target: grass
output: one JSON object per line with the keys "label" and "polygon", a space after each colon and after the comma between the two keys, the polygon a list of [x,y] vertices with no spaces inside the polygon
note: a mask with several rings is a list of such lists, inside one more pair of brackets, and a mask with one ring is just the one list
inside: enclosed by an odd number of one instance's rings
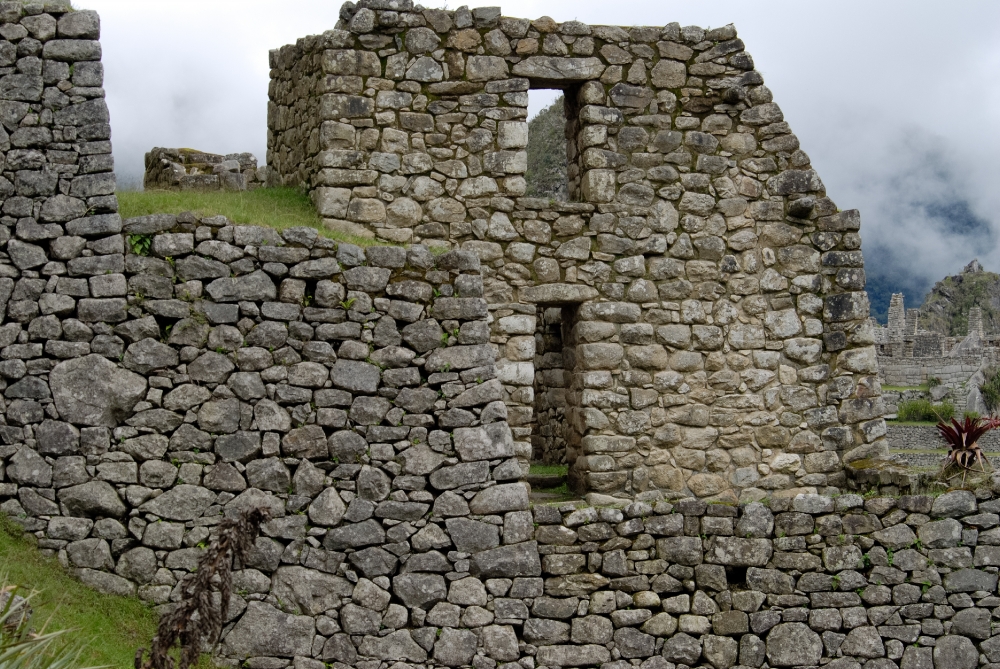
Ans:
{"label": "grass", "polygon": [[67,641],[84,646],[77,666],[106,666],[125,669],[132,667],[135,652],[138,647],[148,647],[156,629],[157,619],[154,610],[136,598],[123,598],[94,591],[76,580],[53,559],[43,557],[29,538],[23,535],[19,527],[0,513],[0,566],[8,582],[17,585],[25,591],[39,591],[32,601],[36,625],[46,624],[47,630],[68,629]]}
{"label": "grass", "polygon": [[529,476],[566,476],[568,472],[568,465],[558,465],[530,464]]}
{"label": "grass", "polygon": [[946,401],[936,405],[927,400],[917,399],[898,402],[897,415],[901,421],[936,422],[940,419],[948,422],[955,414],[954,405]]}
{"label": "grass", "polygon": [[357,236],[325,228],[309,197],[296,189],[283,187],[279,188],[261,188],[250,191],[236,192],[214,191],[207,192],[152,190],[124,190],[118,192],[119,212],[123,219],[159,213],[178,214],[185,212],[194,212],[202,217],[224,215],[235,223],[268,226],[278,230],[302,226],[316,228],[322,236],[364,247],[393,245],[382,240]]}
{"label": "grass", "polygon": [[883,391],[897,392],[914,391],[926,391],[928,387],[924,386],[901,386],[887,385],[883,384],[881,387]]}

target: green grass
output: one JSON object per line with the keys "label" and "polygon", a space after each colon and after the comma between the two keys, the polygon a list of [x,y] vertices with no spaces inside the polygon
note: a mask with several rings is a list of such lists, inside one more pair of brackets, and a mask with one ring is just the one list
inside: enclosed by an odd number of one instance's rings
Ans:
{"label": "green grass", "polygon": [[557,465],[531,464],[530,466],[529,475],[536,476],[565,476],[568,472],[568,465]]}
{"label": "green grass", "polygon": [[914,391],[926,391],[928,387],[924,386],[901,386],[887,385],[883,384],[881,387],[883,391],[897,392]]}
{"label": "green grass", "polygon": [[308,196],[293,188],[263,188],[241,192],[209,191],[210,192],[151,190],[146,191],[128,190],[118,192],[119,212],[123,219],[159,213],[178,214],[185,212],[193,212],[203,217],[222,215],[239,224],[260,225],[282,230],[286,228],[303,226],[315,228],[325,237],[361,246],[384,246],[393,244],[382,240],[357,236],[325,228]]}
{"label": "green grass", "polygon": [[927,400],[921,399],[899,401],[897,411],[898,418],[903,421],[928,422],[936,422],[940,420],[949,421],[955,414],[954,405],[949,402],[934,404]]}
{"label": "green grass", "polygon": [[53,559],[43,557],[28,537],[22,536],[20,528],[0,512],[0,568],[9,583],[19,586],[23,591],[38,591],[32,601],[36,628],[45,625],[47,630],[67,630],[67,642],[84,646],[77,666],[106,666],[125,669],[132,667],[135,652],[138,647],[148,647],[156,629],[157,619],[154,610],[136,598],[124,598],[96,592],[76,580]]}

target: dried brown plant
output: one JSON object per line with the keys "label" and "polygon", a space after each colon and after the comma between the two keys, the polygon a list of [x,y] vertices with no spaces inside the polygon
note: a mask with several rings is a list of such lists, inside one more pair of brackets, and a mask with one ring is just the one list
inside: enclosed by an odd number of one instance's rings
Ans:
{"label": "dried brown plant", "polygon": [[175,659],[169,653],[176,643],[179,649],[179,669],[187,669],[198,662],[203,643],[214,644],[217,640],[227,616],[232,584],[232,564],[234,559],[245,561],[258,536],[261,524],[269,519],[266,509],[254,508],[246,511],[234,519],[226,519],[219,524],[216,537],[199,560],[197,570],[185,578],[181,585],[182,599],[172,610],[161,618],[156,636],[154,636],[148,658],[144,660],[145,648],[137,649],[134,664],[135,669],[174,669]]}

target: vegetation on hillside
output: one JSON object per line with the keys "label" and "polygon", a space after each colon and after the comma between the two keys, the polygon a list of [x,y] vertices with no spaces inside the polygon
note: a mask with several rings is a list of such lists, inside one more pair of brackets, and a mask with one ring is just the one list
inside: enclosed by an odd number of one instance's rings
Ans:
{"label": "vegetation on hillside", "polygon": [[1000,368],[994,368],[987,372],[986,379],[980,389],[983,401],[992,416],[1000,412]]}
{"label": "vegetation on hillside", "polygon": [[941,281],[937,282],[925,298],[920,310],[920,328],[938,332],[946,336],[963,337],[968,334],[968,312],[973,307],[982,307],[985,332],[1000,332],[1000,274],[984,271],[978,262],[974,261],[959,274],[947,277]]}
{"label": "vegetation on hillside", "polygon": [[527,149],[528,157],[528,166],[526,178],[528,184],[527,195],[533,197],[551,198],[560,201],[568,200],[566,139],[565,134],[566,122],[563,99],[561,95],[556,101],[533,118],[528,125],[529,140]]}
{"label": "vegetation on hillside", "polygon": [[[7,583],[16,585],[27,592],[37,592],[30,602],[34,612],[33,625],[36,629],[65,630],[65,637],[71,645],[79,645],[79,653],[73,666],[105,666],[124,669],[132,667],[136,649],[147,642],[156,631],[157,619],[154,610],[136,598],[126,598],[100,593],[75,580],[55,559],[43,557],[33,543],[34,536],[22,534],[20,527],[0,513],[0,569]],[[59,649],[57,643],[50,651]]]}
{"label": "vegetation on hillside", "polygon": [[384,241],[356,236],[325,228],[308,196],[295,188],[280,187],[276,188],[262,188],[243,192],[209,191],[124,190],[117,193],[120,214],[124,218],[163,213],[176,214],[191,211],[203,216],[223,215],[236,223],[268,226],[281,230],[291,227],[306,226],[318,229],[323,236],[361,246],[388,245]]}

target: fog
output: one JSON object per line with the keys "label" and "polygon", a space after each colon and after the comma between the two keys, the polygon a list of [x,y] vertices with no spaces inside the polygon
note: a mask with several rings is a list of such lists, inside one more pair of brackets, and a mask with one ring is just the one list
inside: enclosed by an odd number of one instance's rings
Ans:
{"label": "fog", "polygon": [[[521,1],[503,3],[504,14],[529,18],[547,15],[559,21],[578,20],[594,24],[661,25],[675,21],[709,27],[733,23],[833,198],[841,208],[860,208],[868,279],[886,290],[905,290],[908,306],[915,306],[931,284],[977,257],[991,271],[1000,270],[1000,191],[993,163],[1000,147],[1000,88],[995,85],[1000,64],[1000,2],[813,2],[756,0],[727,2],[640,0],[621,3],[587,0]],[[192,147],[219,153],[249,151],[265,162],[268,50],[335,26],[340,5],[331,1],[192,0],[77,0],[76,5],[101,12],[107,98],[111,111],[117,172],[123,185],[140,183],[144,153],[153,146]],[[536,112],[552,96],[534,95],[530,112]]]}

